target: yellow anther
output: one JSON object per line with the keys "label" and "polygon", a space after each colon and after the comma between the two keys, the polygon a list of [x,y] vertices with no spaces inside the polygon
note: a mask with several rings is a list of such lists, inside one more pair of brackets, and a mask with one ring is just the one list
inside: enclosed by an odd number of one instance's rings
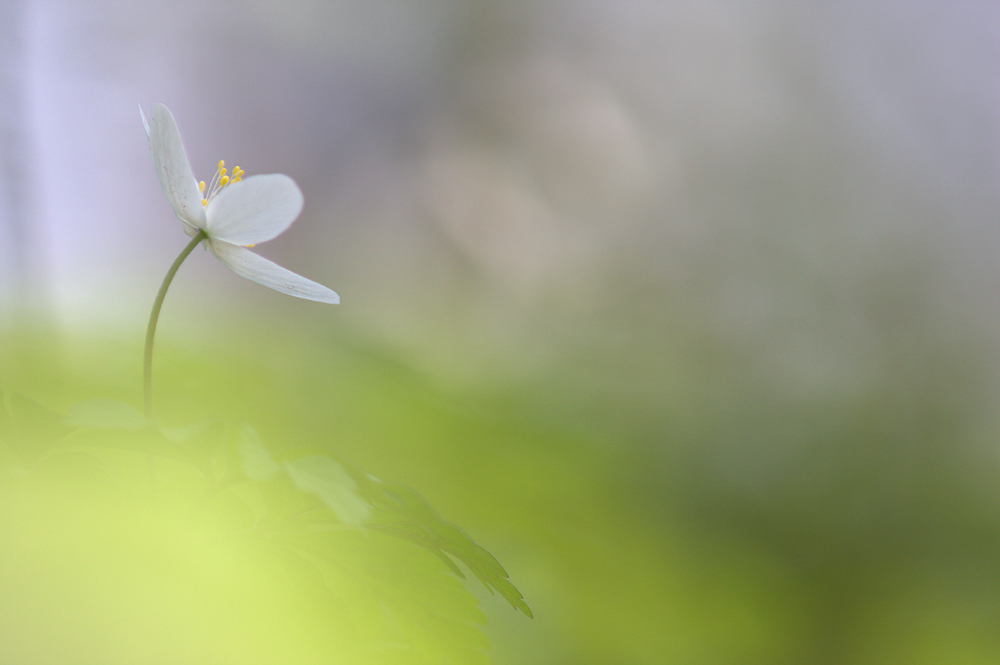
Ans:
{"label": "yellow anther", "polygon": [[228,183],[230,179],[229,176],[223,176],[220,181],[220,187],[224,186]]}
{"label": "yellow anther", "polygon": [[246,245],[243,247],[250,248],[251,248],[255,246],[255,244],[248,244],[250,245]]}
{"label": "yellow anther", "polygon": [[204,181],[200,181],[198,184],[199,191],[203,193],[204,192],[206,187],[206,183]]}
{"label": "yellow anther", "polygon": [[208,201],[208,200],[203,198],[200,203],[204,206],[202,207],[207,207]]}
{"label": "yellow anther", "polygon": [[225,168],[221,168],[219,171],[219,175],[221,176],[225,176],[227,169]]}
{"label": "yellow anther", "polygon": [[220,171],[225,169],[224,168],[225,164],[224,160],[220,160],[218,163],[218,167],[217,167]]}

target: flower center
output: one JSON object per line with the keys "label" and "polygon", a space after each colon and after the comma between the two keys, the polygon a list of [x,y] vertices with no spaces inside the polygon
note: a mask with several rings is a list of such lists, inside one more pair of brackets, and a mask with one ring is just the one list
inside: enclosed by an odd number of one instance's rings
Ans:
{"label": "flower center", "polygon": [[203,196],[201,202],[204,207],[230,182],[239,182],[244,172],[239,166],[235,166],[231,178],[227,173],[224,160],[219,160],[216,173],[207,189],[208,193],[206,194],[206,182],[201,180],[198,184],[199,190]]}

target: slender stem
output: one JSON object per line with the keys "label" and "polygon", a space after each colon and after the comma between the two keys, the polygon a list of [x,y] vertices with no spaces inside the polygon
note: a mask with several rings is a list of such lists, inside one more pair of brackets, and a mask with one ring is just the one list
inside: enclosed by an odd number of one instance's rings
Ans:
{"label": "slender stem", "polygon": [[164,279],[154,302],[147,329],[144,358],[144,411],[147,419],[152,419],[152,359],[153,345],[158,318],[163,301],[174,276],[182,263],[198,244],[208,236],[203,230],[199,231],[177,257],[169,269]]}

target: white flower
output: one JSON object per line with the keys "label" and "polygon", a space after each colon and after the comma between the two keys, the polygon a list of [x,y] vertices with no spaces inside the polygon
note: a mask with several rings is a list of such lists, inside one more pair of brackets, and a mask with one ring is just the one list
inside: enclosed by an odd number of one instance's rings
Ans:
{"label": "white flower", "polygon": [[166,198],[189,237],[204,231],[206,245],[216,258],[240,276],[283,293],[302,298],[333,304],[339,303],[339,296],[328,288],[285,269],[247,249],[258,243],[272,239],[288,228],[300,214],[303,203],[302,193],[291,178],[282,174],[253,175],[243,180],[243,172],[237,165],[230,176],[221,160],[210,187],[195,179],[187,158],[175,120],[166,106],[156,104],[149,123],[140,109],[156,173]]}

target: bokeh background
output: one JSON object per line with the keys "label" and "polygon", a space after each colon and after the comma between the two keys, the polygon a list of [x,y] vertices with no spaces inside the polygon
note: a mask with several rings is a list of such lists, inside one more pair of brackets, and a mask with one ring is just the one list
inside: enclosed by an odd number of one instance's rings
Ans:
{"label": "bokeh background", "polygon": [[216,416],[250,422],[266,437],[326,446],[377,476],[414,487],[502,561],[536,614],[530,621],[479,588],[496,663],[907,663],[992,663],[1000,661],[1000,261],[1000,10],[989,3],[434,1],[78,2],[2,0],[0,4],[0,386],[58,408],[97,396],[141,404],[141,348],[148,312],[163,273],[186,242],[154,177],[137,107],[165,102],[177,118],[195,174],[206,179],[219,158],[252,173],[286,172],[305,192],[305,211],[288,233],[256,250],[341,294],[338,308],[296,300],[241,280],[204,252],[195,252],[176,278],[161,317],[155,375],[159,417],[176,425]]}

